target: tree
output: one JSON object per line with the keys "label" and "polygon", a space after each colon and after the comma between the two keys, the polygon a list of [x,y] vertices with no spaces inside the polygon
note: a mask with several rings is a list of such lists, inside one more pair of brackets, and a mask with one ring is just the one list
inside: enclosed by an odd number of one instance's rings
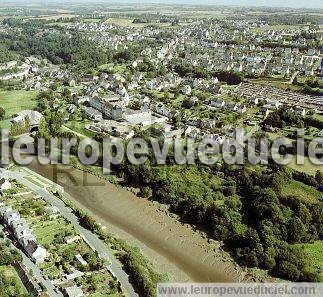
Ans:
{"label": "tree", "polygon": [[289,241],[292,243],[297,243],[304,242],[302,241],[306,238],[307,232],[307,231],[304,225],[301,220],[297,217],[295,217],[291,219],[289,226]]}
{"label": "tree", "polygon": [[300,276],[300,272],[297,267],[293,264],[286,261],[283,261],[279,263],[276,268],[277,270],[277,274],[281,277],[285,279],[296,281],[298,280]]}
{"label": "tree", "polygon": [[3,120],[5,116],[5,109],[2,107],[0,107],[0,120]]}
{"label": "tree", "polygon": [[182,107],[188,109],[192,108],[194,104],[194,102],[189,98],[185,98],[182,103]]}
{"label": "tree", "polygon": [[317,170],[315,176],[315,180],[316,180],[318,184],[322,184],[323,177],[321,171],[319,170]]}
{"label": "tree", "polygon": [[64,259],[68,262],[70,262],[74,259],[75,255],[75,252],[73,248],[69,248],[65,250],[62,255]]}

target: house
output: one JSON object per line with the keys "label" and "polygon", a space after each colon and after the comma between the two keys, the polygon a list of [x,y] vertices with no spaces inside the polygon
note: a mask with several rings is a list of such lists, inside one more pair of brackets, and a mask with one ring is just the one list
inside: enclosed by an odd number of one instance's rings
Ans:
{"label": "house", "polygon": [[299,115],[304,117],[306,114],[306,109],[298,106],[297,105],[294,109],[295,113],[297,113]]}
{"label": "house", "polygon": [[77,254],[75,257],[79,263],[83,266],[87,266],[88,264],[80,254]]}
{"label": "house", "polygon": [[182,93],[185,95],[190,95],[192,90],[191,91],[191,87],[189,85],[185,85],[182,89]]}
{"label": "house", "polygon": [[80,297],[84,296],[84,294],[81,288],[80,288],[76,286],[72,287],[70,287],[64,288],[63,292],[64,296],[69,297]]}
{"label": "house", "polygon": [[15,236],[18,240],[20,244],[24,246],[24,242],[25,243],[31,240],[35,240],[35,239],[30,230],[27,224],[25,224],[18,227],[14,228],[13,228]]}
{"label": "house", "polygon": [[188,125],[197,127],[198,125],[199,127],[200,122],[201,121],[197,118],[188,118],[186,122]]}
{"label": "house", "polygon": [[226,109],[233,111],[236,111],[237,112],[239,108],[239,104],[232,102],[234,103],[231,103],[227,104]]}
{"label": "house", "polygon": [[238,105],[237,112],[241,114],[245,113],[247,110],[246,106],[244,105]]}
{"label": "house", "polygon": [[75,87],[76,85],[76,83],[74,79],[71,79],[68,83],[70,87]]}
{"label": "house", "polygon": [[80,238],[78,235],[74,236],[75,235],[71,235],[64,238],[65,243],[70,244],[75,242],[79,240]]}
{"label": "house", "polygon": [[28,117],[29,121],[30,129],[35,128],[33,127],[38,127],[43,116],[42,115],[42,114],[37,111],[31,110],[23,110],[17,114],[11,119],[11,123],[24,123]]}
{"label": "house", "polygon": [[78,270],[73,267],[72,267],[68,269],[69,274],[66,274],[65,277],[67,281],[68,279],[68,281],[76,279],[83,276],[84,274],[84,273]]}
{"label": "house", "polygon": [[12,61],[2,64],[0,64],[0,71],[3,70],[9,69],[14,67],[16,66],[18,62],[16,61]]}
{"label": "house", "polygon": [[100,121],[102,118],[102,113],[95,109],[91,107],[84,107],[83,109],[86,115],[91,119],[95,121]]}
{"label": "house", "polygon": [[80,105],[85,104],[83,103],[88,102],[90,101],[90,97],[86,96],[82,96],[84,97],[77,97],[74,99],[74,103],[79,106]]}
{"label": "house", "polygon": [[0,177],[0,193],[3,193],[3,191],[8,190],[10,190],[12,188],[11,184],[8,179],[4,178],[6,177],[1,177],[1,174]]}
{"label": "house", "polygon": [[28,291],[33,296],[41,296],[42,292],[42,290],[39,285],[34,279],[27,268],[27,267],[22,264],[22,263],[15,261],[13,264],[14,267],[18,274],[24,285]]}
{"label": "house", "polygon": [[6,224],[10,226],[13,221],[17,219],[20,219],[20,214],[17,212],[13,210],[8,210],[3,214],[3,218],[6,223]]}
{"label": "house", "polygon": [[149,107],[151,101],[149,97],[144,95],[142,97],[141,95],[140,102],[141,106],[144,106]]}
{"label": "house", "polygon": [[265,125],[263,128],[265,132],[269,132],[274,133],[276,130],[277,129],[273,127],[268,125]]}
{"label": "house", "polygon": [[256,97],[250,97],[248,101],[252,104],[257,105],[259,104],[259,99]]}
{"label": "house", "polygon": [[200,127],[206,129],[210,129],[215,128],[216,124],[216,121],[215,120],[207,119],[202,119],[200,123]]}
{"label": "house", "polygon": [[51,219],[55,219],[59,217],[61,213],[60,213],[59,209],[55,206],[49,206],[47,207],[46,208],[46,212],[49,216]]}
{"label": "house", "polygon": [[220,99],[215,100],[217,101],[211,101],[211,107],[218,108],[223,108],[225,105],[226,104],[224,100]]}
{"label": "house", "polygon": [[16,220],[13,222],[12,223],[12,227],[14,230],[20,227],[27,225],[27,223],[25,219],[21,218],[21,219]]}
{"label": "house", "polygon": [[46,249],[36,243],[36,241],[32,240],[30,240],[25,247],[25,250],[29,257],[38,264],[38,263],[42,263],[44,262],[46,257],[47,257],[47,253]]}
{"label": "house", "polygon": [[268,99],[266,100],[267,102],[268,103],[263,106],[264,109],[272,110],[277,109],[282,105],[280,101],[278,100],[271,100]]}
{"label": "house", "polygon": [[171,116],[171,112],[168,107],[164,104],[160,102],[158,103],[157,104],[152,106],[152,110],[153,110],[157,113],[167,117],[170,117]]}
{"label": "house", "polygon": [[314,71],[313,67],[306,67],[304,70],[305,75],[309,76],[313,76],[314,75]]}
{"label": "house", "polygon": [[134,76],[134,80],[138,83],[142,80],[143,76],[143,74],[139,72],[137,72]]}

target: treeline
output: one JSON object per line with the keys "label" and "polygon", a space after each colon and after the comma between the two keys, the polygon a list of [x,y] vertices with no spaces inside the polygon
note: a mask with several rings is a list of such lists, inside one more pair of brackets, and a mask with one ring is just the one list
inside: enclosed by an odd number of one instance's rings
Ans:
{"label": "treeline", "polygon": [[296,113],[292,110],[289,108],[285,106],[282,107],[270,113],[267,117],[263,122],[264,125],[268,125],[273,127],[282,128],[286,127],[287,126],[293,126],[299,128],[310,127],[314,127],[320,130],[323,129],[323,122],[312,115],[308,115],[304,117]]}
{"label": "treeline", "polygon": [[[295,246],[294,244],[312,242],[319,239],[322,234],[321,225],[323,221],[323,216],[318,205],[306,203],[299,197],[283,195],[280,190],[294,178],[284,171],[270,170],[261,173],[253,172],[249,173],[246,168],[237,169],[221,167],[216,168],[170,165],[172,166],[157,167],[149,165],[135,166],[126,163],[122,169],[126,182],[134,184],[141,187],[141,194],[151,196],[159,202],[170,205],[172,210],[180,215],[183,220],[208,230],[211,237],[215,239],[224,241],[231,250],[234,257],[241,265],[252,267],[258,267],[268,270],[272,275],[294,281],[318,281],[319,276],[308,269],[308,260],[301,248]],[[146,189],[152,189],[151,193]]]}
{"label": "treeline", "polygon": [[258,17],[256,18],[267,23],[271,25],[294,25],[305,24],[309,23],[317,25],[321,24],[322,20],[323,20],[322,16],[318,15],[308,14],[280,14],[276,13],[278,14],[272,14],[256,16]]}
{"label": "treeline", "polygon": [[12,123],[11,127],[10,128],[10,136],[15,136],[20,135],[26,133],[28,133],[30,130],[30,120],[28,116],[26,116],[24,120],[20,122],[16,122]]}
{"label": "treeline", "polygon": [[[0,234],[0,266],[8,266],[12,265],[15,261],[20,262],[22,261],[22,257],[17,251],[10,248],[10,241],[5,239],[4,235],[1,231]],[[20,288],[15,287],[16,285],[16,280],[9,276],[5,274],[5,271],[1,271],[0,274],[0,288],[1,296],[5,297],[18,296]],[[21,297],[24,297],[31,296],[28,294],[23,296]]]}
{"label": "treeline", "polygon": [[298,77],[296,77],[293,82],[294,85],[301,86],[302,88],[302,92],[306,94],[313,95],[320,95],[323,88],[323,82],[317,78],[310,78],[308,79],[304,82],[299,82],[297,78]]}
{"label": "treeline", "polygon": [[170,205],[172,211],[180,215],[184,221],[201,227],[209,232],[210,237],[224,241],[231,251],[235,259],[242,265],[250,267],[258,267],[268,270],[271,275],[294,281],[319,281],[319,275],[311,271],[308,260],[302,249],[294,244],[313,242],[320,239],[323,235],[321,226],[323,222],[322,204],[319,200],[315,203],[306,202],[305,197],[299,197],[283,194],[284,187],[296,180],[309,185],[318,185],[316,181],[305,174],[301,175],[293,174],[287,170],[274,164],[270,164],[267,168],[263,169],[246,166],[236,167],[223,164],[217,164],[212,166],[196,165],[176,165],[173,158],[173,153],[171,149],[165,165],[156,165],[152,151],[148,156],[148,160],[144,165],[136,166],[127,161],[113,168],[124,178],[125,184],[140,187],[140,196],[151,197],[159,202]]}
{"label": "treeline", "polygon": [[[19,25],[22,30],[18,35],[0,34],[2,42],[9,51],[17,53],[23,56],[33,55],[40,56],[47,59],[55,64],[70,64],[75,66],[79,70],[85,70],[94,69],[103,64],[110,62],[112,59],[112,54],[109,50],[101,48],[95,43],[84,38],[79,33],[75,32],[71,36],[60,30],[55,30],[45,33],[39,28],[38,23],[33,23],[27,22],[22,24],[18,23],[17,26]],[[5,21],[8,22],[15,22],[10,20]]]}
{"label": "treeline", "polygon": [[292,126],[300,128],[304,127],[304,121],[302,117],[289,108],[284,106],[284,107],[278,109],[270,113],[264,121],[264,124],[270,126],[279,128],[283,128],[287,126]]}
{"label": "treeline", "polygon": [[[171,147],[165,165],[157,165],[151,149],[147,162],[141,166],[131,164],[128,160],[112,168],[116,172],[123,178],[126,185],[131,185],[140,188],[140,197],[151,197],[159,202],[170,205],[172,211],[180,215],[182,220],[208,230],[210,237],[224,242],[230,249],[235,259],[242,265],[250,267],[258,267],[268,270],[272,275],[294,281],[318,281],[319,275],[310,271],[308,260],[302,249],[294,244],[313,242],[323,237],[322,226],[323,221],[322,204],[319,200],[315,203],[306,202],[306,197],[297,197],[284,194],[283,188],[294,181],[298,181],[307,185],[317,187],[319,182],[305,174],[292,173],[271,163],[265,168],[257,168],[246,166],[237,167],[220,164],[205,166],[199,163],[193,166],[175,164],[173,147]],[[139,259],[133,259],[134,255],[127,252],[128,256],[124,255],[120,258],[129,273],[141,275],[146,271],[144,263]],[[140,290],[147,292],[147,284],[153,284],[148,272],[140,282]],[[93,219],[87,218],[82,221],[90,230],[96,230]],[[148,139],[149,135],[138,130],[136,136]],[[72,153],[76,154],[76,150],[72,148]],[[64,137],[73,137],[65,134]]]}
{"label": "treeline", "polygon": [[182,63],[179,63],[175,64],[174,69],[181,77],[189,77],[196,78],[209,79],[212,77],[216,77],[221,81],[228,83],[230,85],[235,85],[240,84],[243,80],[243,76],[239,74],[232,71],[210,71],[205,68],[199,66],[195,67]]}
{"label": "treeline", "polygon": [[4,236],[2,232],[0,234],[0,241],[1,239],[0,248],[0,266],[7,266],[12,264],[13,262],[18,261],[18,262],[22,261],[22,257],[21,256],[16,250],[12,250],[10,247],[10,243],[9,240],[4,240]]}

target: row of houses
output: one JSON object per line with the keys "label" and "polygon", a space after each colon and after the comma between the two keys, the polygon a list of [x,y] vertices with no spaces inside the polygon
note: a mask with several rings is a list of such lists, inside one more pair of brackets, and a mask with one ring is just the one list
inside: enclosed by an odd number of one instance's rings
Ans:
{"label": "row of houses", "polygon": [[36,239],[29,227],[25,219],[21,217],[18,211],[13,210],[11,206],[5,206],[1,205],[0,212],[1,218],[6,226],[10,229],[12,233],[23,249],[30,258],[32,260],[36,263],[43,263],[48,255],[46,249],[37,243]]}

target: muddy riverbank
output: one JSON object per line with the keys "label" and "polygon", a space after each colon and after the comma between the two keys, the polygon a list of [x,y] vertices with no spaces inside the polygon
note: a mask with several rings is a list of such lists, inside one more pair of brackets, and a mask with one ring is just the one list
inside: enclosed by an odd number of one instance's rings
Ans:
{"label": "muddy riverbank", "polygon": [[[168,273],[173,281],[220,282],[239,282],[243,277],[242,269],[235,264],[230,256],[221,249],[219,242],[208,240],[202,232],[194,231],[191,226],[179,222],[175,215],[170,214],[165,206],[145,199],[136,197],[133,193],[121,187],[112,184],[95,176],[76,169],[60,165],[57,172],[52,165],[40,165],[36,160],[28,167],[33,171],[60,184],[71,197],[76,204],[89,212],[110,232],[132,244],[141,248],[143,252],[152,262],[158,271]],[[65,171],[69,169],[67,174],[59,171]]]}

